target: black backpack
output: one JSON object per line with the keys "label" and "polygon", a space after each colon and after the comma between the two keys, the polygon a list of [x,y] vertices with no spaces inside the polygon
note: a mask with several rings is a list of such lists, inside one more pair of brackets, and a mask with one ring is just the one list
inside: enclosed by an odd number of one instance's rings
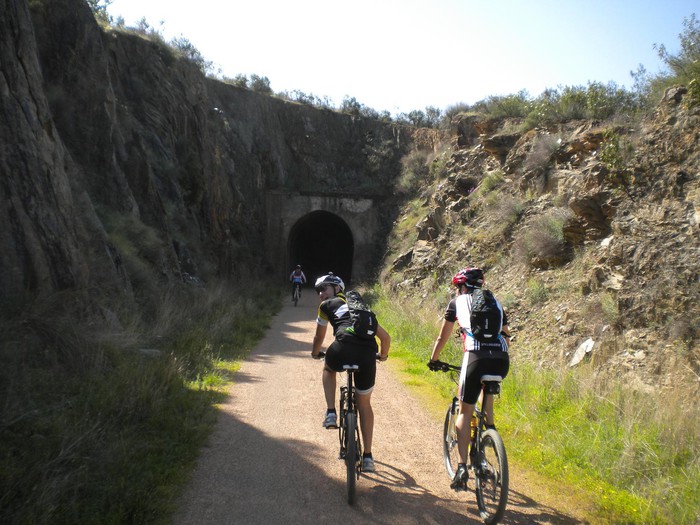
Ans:
{"label": "black backpack", "polygon": [[475,287],[472,293],[471,315],[470,319],[471,331],[475,339],[483,343],[496,342],[502,329],[503,316],[498,304],[491,290]]}
{"label": "black backpack", "polygon": [[345,331],[362,339],[374,340],[374,338],[377,334],[378,322],[376,316],[365,302],[359,292],[352,290],[345,293],[347,304],[352,322],[352,326],[345,329]]}

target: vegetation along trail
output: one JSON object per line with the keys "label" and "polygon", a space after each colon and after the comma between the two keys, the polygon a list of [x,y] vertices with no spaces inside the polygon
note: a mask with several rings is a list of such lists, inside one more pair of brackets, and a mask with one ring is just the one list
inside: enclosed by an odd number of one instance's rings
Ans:
{"label": "vegetation along trail", "polygon": [[[320,427],[324,408],[321,380],[321,362],[310,357],[317,303],[315,295],[306,290],[297,308],[289,302],[273,319],[270,329],[237,372],[228,400],[221,408],[219,420],[203,452],[182,498],[174,521],[176,525],[241,523],[252,524],[335,523],[340,519],[359,524],[449,524],[480,523],[473,491],[457,493],[451,490],[443,465],[441,444],[442,422],[402,385],[389,362],[378,364],[378,377],[373,399],[376,421],[373,451],[377,469],[375,473],[363,474],[357,484],[358,496],[355,506],[347,505],[344,464],[338,459],[338,433]],[[548,494],[526,474],[512,470],[509,506],[503,524],[583,523],[575,503],[569,503],[566,489],[560,489],[558,494]]]}

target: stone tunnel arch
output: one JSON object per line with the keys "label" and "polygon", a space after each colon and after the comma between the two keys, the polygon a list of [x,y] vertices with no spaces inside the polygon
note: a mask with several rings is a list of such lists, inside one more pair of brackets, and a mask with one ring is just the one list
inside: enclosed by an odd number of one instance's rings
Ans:
{"label": "stone tunnel arch", "polygon": [[352,264],[355,247],[351,229],[345,221],[336,215],[327,211],[317,210],[303,216],[291,227],[287,242],[288,267],[293,268],[297,263],[302,266],[308,281],[311,286],[317,277],[332,271],[342,278],[346,283],[350,283],[352,278]]}

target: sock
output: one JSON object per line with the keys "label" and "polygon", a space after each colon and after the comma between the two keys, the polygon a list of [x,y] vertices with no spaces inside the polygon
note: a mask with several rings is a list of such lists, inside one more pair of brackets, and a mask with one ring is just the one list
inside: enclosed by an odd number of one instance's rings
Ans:
{"label": "sock", "polygon": [[335,408],[331,409],[327,409],[327,414],[334,413],[335,415],[336,411]]}
{"label": "sock", "polygon": [[372,458],[372,453],[363,453],[363,458]]}

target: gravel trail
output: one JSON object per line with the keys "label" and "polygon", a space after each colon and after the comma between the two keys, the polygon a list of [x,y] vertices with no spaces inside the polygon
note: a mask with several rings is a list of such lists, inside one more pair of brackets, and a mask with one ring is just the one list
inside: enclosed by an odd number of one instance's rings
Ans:
{"label": "gravel trail", "polygon": [[[298,305],[286,304],[274,318],[266,335],[253,351],[236,374],[227,402],[222,406],[217,424],[201,454],[189,484],[179,503],[174,525],[215,524],[329,524],[334,523],[373,524],[453,524],[480,523],[473,491],[457,493],[451,490],[443,465],[441,443],[442,424],[399,381],[386,363],[379,363],[377,383],[373,396],[375,415],[374,455],[377,472],[362,475],[357,484],[357,502],[352,506],[347,505],[344,464],[338,459],[338,432],[321,428],[324,406],[321,380],[322,362],[310,358],[318,297],[306,289]],[[531,474],[512,471],[509,504],[503,524],[582,523],[574,510],[560,510],[568,503],[566,495],[546,493]],[[326,344],[332,341],[329,329]]]}

